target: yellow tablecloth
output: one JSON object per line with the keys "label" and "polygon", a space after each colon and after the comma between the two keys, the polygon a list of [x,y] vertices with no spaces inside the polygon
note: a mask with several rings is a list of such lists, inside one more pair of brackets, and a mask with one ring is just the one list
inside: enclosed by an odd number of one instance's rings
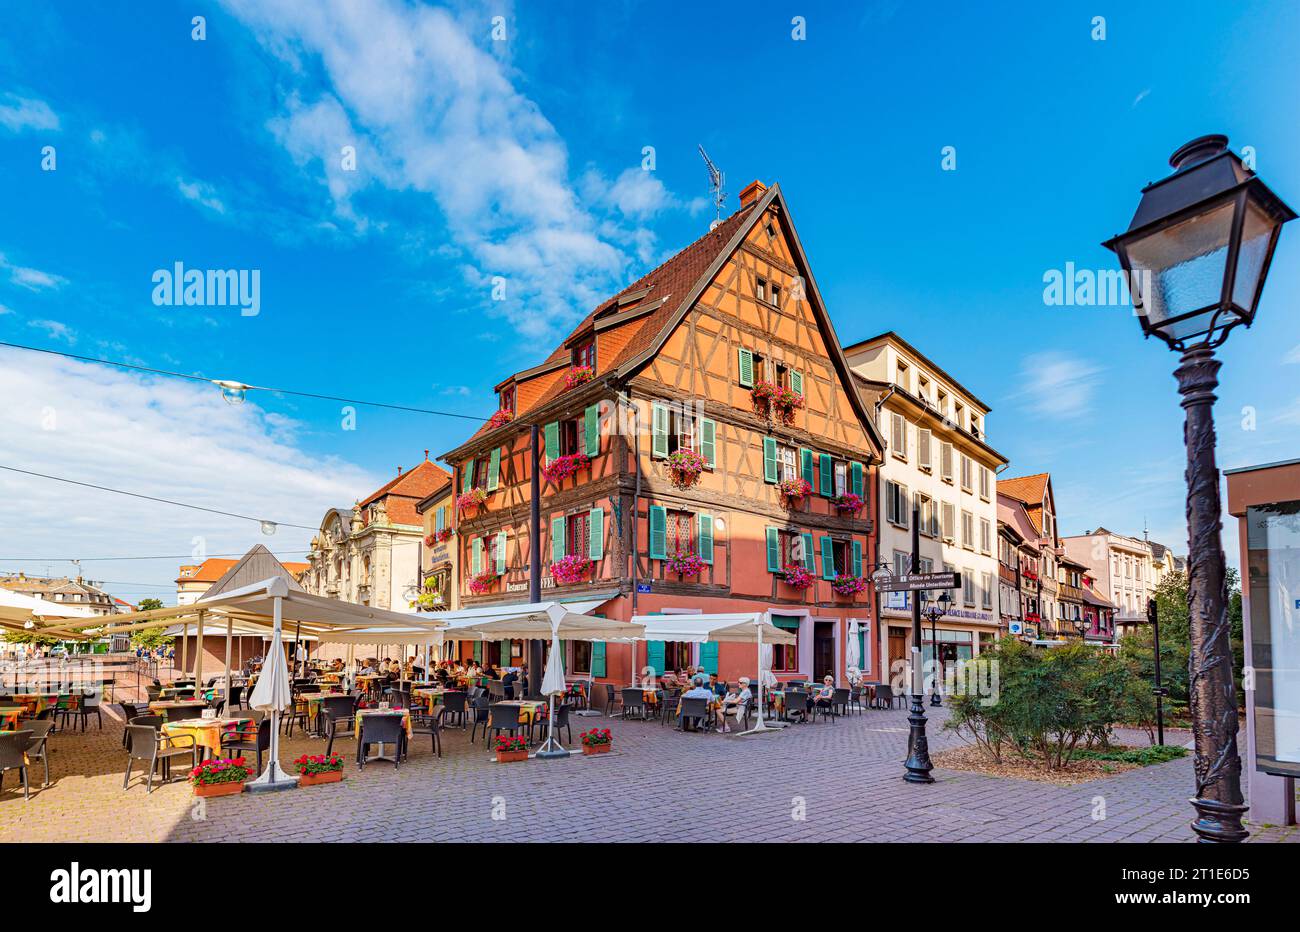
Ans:
{"label": "yellow tablecloth", "polygon": [[530,726],[539,715],[544,718],[547,703],[538,701],[520,700],[512,700],[497,704],[520,708],[520,722]]}
{"label": "yellow tablecloth", "polygon": [[402,716],[402,724],[408,738],[411,737],[412,729],[409,712],[404,710],[398,710],[382,711],[381,710],[361,710],[357,712],[355,724],[358,737],[361,734],[363,718],[368,715],[394,715],[400,713]]}
{"label": "yellow tablecloth", "polygon": [[196,745],[210,751],[215,758],[222,755],[221,739],[224,734],[235,729],[241,720],[232,718],[223,718],[210,720],[195,719],[178,722],[166,723],[162,726],[162,732],[169,737],[184,736],[192,737]]}

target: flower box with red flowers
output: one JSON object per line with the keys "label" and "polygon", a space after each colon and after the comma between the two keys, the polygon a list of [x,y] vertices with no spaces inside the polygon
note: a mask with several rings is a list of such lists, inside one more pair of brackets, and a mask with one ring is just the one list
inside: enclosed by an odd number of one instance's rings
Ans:
{"label": "flower box with red flowers", "polygon": [[303,755],[292,761],[300,776],[300,786],[307,786],[342,781],[343,759],[337,754],[332,753],[328,755]]}
{"label": "flower box with red flowers", "polygon": [[805,397],[789,388],[765,381],[757,381],[751,390],[751,400],[756,410],[765,416],[774,415],[787,426],[793,423],[795,412],[805,407]]}
{"label": "flower box with red flowers", "polygon": [[251,774],[251,769],[246,766],[246,759],[242,756],[234,758],[216,758],[205,761],[190,771],[189,781],[194,788],[194,796],[209,797],[239,794],[243,792],[245,782]]}
{"label": "flower box with red flowers", "polygon": [[568,585],[582,581],[590,571],[592,566],[592,561],[584,555],[576,554],[569,554],[554,562],[551,567],[551,574],[556,583],[560,585]]}
{"label": "flower box with red flowers", "polygon": [[703,457],[693,450],[681,449],[670,454],[666,461],[666,466],[670,479],[674,486],[680,489],[687,489],[694,485],[706,467],[706,463]]}
{"label": "flower box with red flowers", "polygon": [[868,587],[868,580],[860,576],[840,574],[831,583],[832,588],[835,593],[842,596],[853,596],[866,591]]}
{"label": "flower box with red flowers", "polygon": [[811,587],[815,581],[813,575],[802,566],[791,564],[783,567],[781,571],[785,584],[797,590],[803,591]]}
{"label": "flower box with red flowers", "polygon": [[485,503],[487,499],[487,494],[486,490],[480,487],[474,487],[469,490],[464,492],[457,496],[456,503],[457,508],[460,512],[464,512],[481,508]]}
{"label": "flower box with red flowers", "polygon": [[580,738],[584,755],[590,755],[610,752],[612,745],[612,736],[609,729],[593,729],[586,732],[581,733]]}
{"label": "flower box with red flowers", "polygon": [[572,366],[566,374],[565,379],[565,385],[566,389],[572,389],[577,387],[590,381],[594,378],[594,370],[588,366]]}
{"label": "flower box with red flowers", "polygon": [[487,423],[488,429],[494,429],[509,423],[514,419],[514,413],[508,410],[502,409],[496,412],[488,419]]}
{"label": "flower box with red flowers", "polygon": [[446,527],[432,535],[431,535],[436,543],[443,543],[450,539],[454,534],[454,528]]}
{"label": "flower box with red flowers", "polygon": [[494,749],[497,761],[502,763],[528,760],[528,753],[526,741],[523,737],[500,735],[495,740]]}
{"label": "flower box with red flowers", "polygon": [[777,491],[787,508],[794,508],[812,493],[811,483],[802,478],[782,479],[777,485]]}
{"label": "flower box with red flowers", "polygon": [[865,506],[865,502],[859,494],[849,492],[842,495],[831,497],[830,502],[833,507],[842,514],[858,515]]}
{"label": "flower box with red flowers", "polygon": [[489,592],[499,577],[494,571],[485,571],[469,578],[468,585],[471,593],[475,595],[480,595]]}
{"label": "flower box with red flowers", "polygon": [[590,457],[581,451],[556,457],[543,464],[540,471],[541,476],[549,482],[556,483],[575,474],[590,465]]}
{"label": "flower box with red flowers", "polygon": [[664,568],[666,572],[675,573],[679,578],[697,576],[703,572],[706,565],[702,558],[695,554],[677,552],[665,561]]}

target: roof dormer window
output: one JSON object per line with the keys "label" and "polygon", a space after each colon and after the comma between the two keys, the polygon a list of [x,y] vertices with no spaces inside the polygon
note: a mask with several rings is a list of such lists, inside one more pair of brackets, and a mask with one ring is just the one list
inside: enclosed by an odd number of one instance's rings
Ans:
{"label": "roof dormer window", "polygon": [[590,368],[593,372],[595,371],[596,351],[594,339],[578,344],[573,351],[573,366]]}

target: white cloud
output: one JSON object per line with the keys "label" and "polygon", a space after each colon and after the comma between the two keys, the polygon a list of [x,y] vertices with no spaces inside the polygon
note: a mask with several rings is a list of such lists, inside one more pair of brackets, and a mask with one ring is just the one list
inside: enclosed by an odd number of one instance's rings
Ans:
{"label": "white cloud", "polygon": [[0,304],[0,316],[14,313],[13,309],[3,304]]}
{"label": "white cloud", "polygon": [[612,184],[592,172],[585,180],[590,193],[602,203],[615,209],[625,217],[636,219],[648,219],[668,210],[684,209],[696,214],[703,210],[708,202],[703,198],[696,198],[688,202],[684,202],[671,193],[663,183],[651,172],[634,167],[624,170]]}
{"label": "white cloud", "polygon": [[[508,57],[488,39],[487,18],[460,21],[448,10],[381,0],[223,0],[226,7],[249,26],[266,49],[279,58],[300,83],[282,99],[283,110],[267,126],[297,165],[321,173],[337,218],[360,232],[372,224],[356,204],[368,187],[430,195],[442,213],[452,239],[471,263],[466,283],[486,295],[493,276],[507,279],[509,300],[488,305],[491,313],[508,314],[526,337],[546,337],[606,296],[625,276],[632,260],[622,246],[625,237],[604,235],[600,212],[618,210],[628,219],[647,217],[675,202],[656,179],[616,181],[617,195],[605,203],[584,205],[570,183],[567,147],[535,103],[513,86]],[[346,144],[357,148],[357,171],[342,171],[339,150]]]}
{"label": "white cloud", "polygon": [[188,181],[178,176],[176,180],[177,189],[185,199],[201,205],[219,214],[226,214],[226,208],[213,187],[205,182],[196,180]]}
{"label": "white cloud", "polygon": [[1300,364],[1300,344],[1298,344],[1285,355],[1283,360],[1284,364]]}
{"label": "white cloud", "polygon": [[32,268],[15,265],[7,261],[5,255],[0,252],[0,270],[7,271],[11,282],[16,285],[32,291],[38,291],[50,289],[56,289],[67,283],[67,279],[55,274]]}
{"label": "white cloud", "polygon": [[1131,105],[1131,108],[1136,108],[1151,92],[1151,88],[1146,88],[1137,94]]}
{"label": "white cloud", "polygon": [[1086,360],[1060,353],[1050,351],[1028,355],[1022,362],[1022,382],[1025,387],[1011,395],[1022,399],[1026,408],[1043,416],[1068,419],[1082,417],[1090,412],[1101,369]]}
{"label": "white cloud", "polygon": [[[210,386],[119,371],[97,365],[0,349],[0,396],[9,400],[0,409],[0,464],[221,510],[314,527],[328,508],[348,504],[383,481],[348,462],[305,452],[295,441],[296,425],[250,401],[237,407],[226,404]],[[313,532],[284,527],[266,537],[254,523],[136,499],[0,470],[0,526],[5,544],[1,556],[69,557],[175,555],[191,554],[199,537],[208,554],[241,553],[258,542],[287,559],[301,559]],[[100,579],[169,583],[188,559],[88,565],[88,572]],[[5,564],[3,568],[43,572],[43,564]],[[50,569],[63,573],[69,568],[55,564]]]}
{"label": "white cloud", "polygon": [[65,324],[58,321],[46,319],[35,319],[28,322],[28,326],[44,331],[50,338],[65,341],[70,344],[76,341],[75,332]]}
{"label": "white cloud", "polygon": [[13,93],[5,93],[0,104],[0,125],[12,132],[17,133],[29,129],[58,131],[60,127],[60,120],[47,103],[39,99],[25,98]]}

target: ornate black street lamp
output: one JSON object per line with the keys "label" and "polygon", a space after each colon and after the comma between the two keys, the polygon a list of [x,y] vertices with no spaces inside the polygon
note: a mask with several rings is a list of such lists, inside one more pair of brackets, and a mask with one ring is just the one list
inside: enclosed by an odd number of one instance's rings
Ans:
{"label": "ornate black street lamp", "polygon": [[1282,225],[1297,216],[1228,148],[1226,136],[1210,134],[1187,143],[1171,156],[1172,175],[1145,188],[1128,231],[1102,244],[1119,256],[1145,336],[1157,336],[1183,355],[1175,372],[1185,413],[1184,439],[1187,453],[1188,589],[1190,638],[1189,691],[1195,743],[1196,819],[1191,826],[1202,842],[1240,842],[1246,837],[1237,738],[1237,703],[1230,646],[1224,559],[1220,544],[1221,511],[1212,410],[1219,366],[1213,351],[1237,324],[1251,325]]}
{"label": "ornate black street lamp", "polygon": [[932,600],[928,598],[928,593],[917,593],[918,596],[926,596],[921,609],[923,616],[930,622],[932,642],[932,659],[934,663],[935,679],[930,702],[932,706],[941,706],[942,696],[939,686],[942,668],[941,662],[939,658],[939,644],[937,636],[937,621],[948,612],[951,600],[947,592],[941,590],[938,597]]}

